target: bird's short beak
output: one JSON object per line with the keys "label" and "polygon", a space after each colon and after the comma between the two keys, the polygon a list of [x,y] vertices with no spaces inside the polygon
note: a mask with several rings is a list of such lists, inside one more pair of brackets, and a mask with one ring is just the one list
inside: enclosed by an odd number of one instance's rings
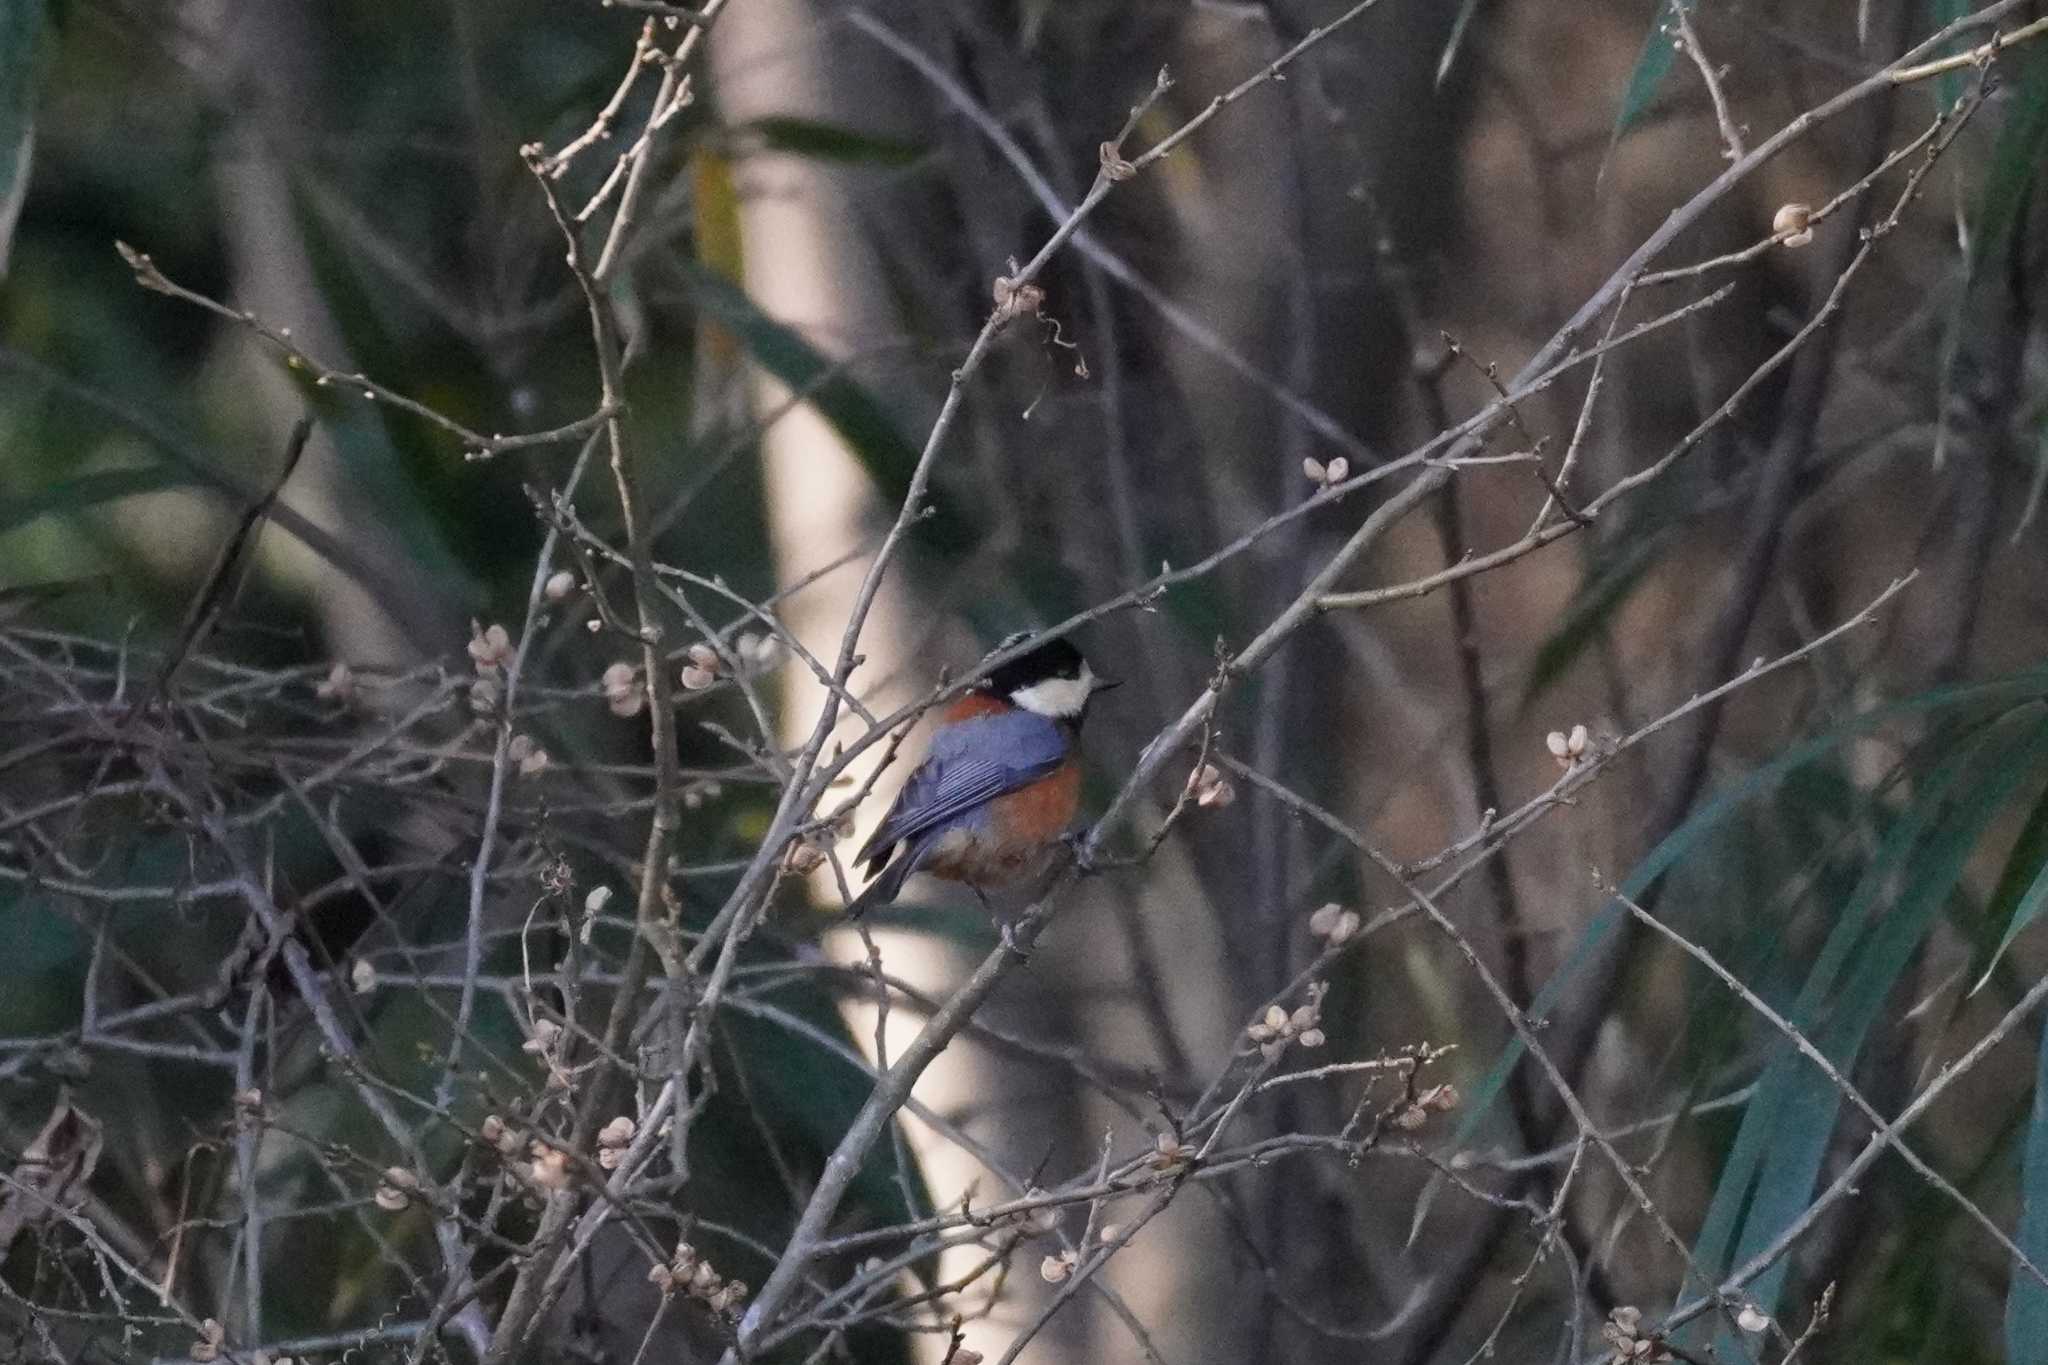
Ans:
{"label": "bird's short beak", "polygon": [[1124,679],[1103,675],[1095,675],[1092,682],[1091,693],[1113,690],[1123,684]]}

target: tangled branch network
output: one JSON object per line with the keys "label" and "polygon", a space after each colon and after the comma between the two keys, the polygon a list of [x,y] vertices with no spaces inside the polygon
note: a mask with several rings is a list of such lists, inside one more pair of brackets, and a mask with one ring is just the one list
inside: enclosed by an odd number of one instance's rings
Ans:
{"label": "tangled branch network", "polygon": [[[118,1322],[146,1357],[252,1362],[375,1349],[406,1359],[514,1360],[588,1278],[629,1267],[657,1296],[640,1352],[677,1324],[739,1362],[794,1348],[824,1360],[869,1328],[926,1333],[971,1365],[962,1325],[1015,1307],[1001,1361],[1015,1361],[1077,1296],[1103,1301],[1149,1360],[1161,1350],[1104,1269],[1178,1199],[1203,1196],[1234,1217],[1233,1175],[1283,1162],[1400,1163],[1514,1219],[1534,1243],[1490,1345],[1542,1265],[1556,1265],[1576,1317],[1606,1321],[1609,1352],[1657,1359],[1687,1322],[1707,1317],[1750,1340],[1745,1288],[1793,1252],[1879,1155],[1894,1150],[2039,1278],[2013,1239],[1911,1149],[1903,1131],[2048,997],[2043,982],[1891,1119],[1832,1066],[1828,1078],[1876,1130],[1779,1240],[1724,1277],[1707,1274],[1641,1180],[1637,1144],[1661,1122],[1603,1127],[1516,982],[1505,982],[1443,902],[1535,825],[1560,818],[1618,762],[1757,681],[1838,647],[1908,589],[1904,578],[1798,647],[1738,668],[1623,733],[1553,735],[1557,780],[1407,864],[1229,744],[1218,711],[1308,624],[1451,590],[1600,524],[1680,464],[1817,340],[1983,99],[1984,77],[2042,25],[2003,28],[2022,0],[1988,4],[1747,146],[1706,63],[1727,168],[1663,220],[1512,377],[1486,367],[1492,398],[1390,459],[1348,437],[1299,502],[1051,627],[1060,636],[1217,576],[1309,516],[1345,531],[1152,739],[1066,863],[959,985],[934,997],[898,978],[871,937],[865,967],[840,966],[798,944],[767,966],[741,950],[785,931],[770,912],[823,867],[845,888],[839,838],[914,724],[1030,643],[886,710],[862,684],[862,642],[881,590],[922,520],[971,391],[1005,332],[1040,318],[1047,265],[1068,246],[1110,260],[1087,226],[1103,204],[1374,6],[1362,0],[1141,149],[1174,87],[1163,70],[1106,142],[1087,191],[1071,204],[1032,181],[1059,224],[1033,254],[992,281],[993,308],[957,363],[888,529],[859,556],[860,583],[837,643],[818,649],[787,627],[784,609],[839,562],[753,600],[714,571],[663,559],[625,382],[632,357],[613,284],[653,190],[662,136],[694,102],[693,65],[723,9],[611,0],[647,16],[614,94],[578,137],[522,151],[587,314],[598,401],[582,419],[530,435],[477,432],[387,382],[330,367],[279,326],[177,282],[143,249],[121,248],[140,285],[243,327],[316,383],[420,418],[471,459],[559,448],[567,471],[534,501],[545,534],[519,621],[477,624],[463,666],[253,668],[216,646],[216,625],[280,488],[251,503],[171,648],[0,627],[0,883],[52,905],[91,946],[82,999],[61,1028],[0,1040],[0,1082],[79,1074],[108,1058],[197,1066],[232,1083],[232,1119],[207,1136],[214,1183],[177,1192],[168,1243],[86,1194],[99,1143],[91,1117],[62,1103],[0,1189],[0,1260],[30,1223],[72,1239],[47,1301],[23,1308],[51,1342],[74,1321]],[[1002,1029],[983,1010],[1089,878],[1142,870],[1176,830],[1210,817],[1242,789],[1279,804],[1391,890],[1377,911],[1326,905],[1309,921],[1313,960],[1243,1017],[1224,1063],[1181,1096],[1122,1066]],[[1440,1074],[1457,1040],[1416,1040],[1378,1055],[1333,1059],[1324,996],[1345,963],[1393,925],[1418,918],[1458,951],[1565,1115],[1562,1145],[1518,1159],[1547,1176],[1544,1198],[1491,1192],[1441,1131],[1467,1099]],[[1740,270],[1852,212],[1867,215],[1817,308],[1671,448],[1599,486],[1582,461],[1609,363],[1635,344],[1725,304]],[[693,1137],[731,1066],[721,1056],[737,1020],[826,1052],[861,1079],[862,1095],[813,1179],[783,1171],[789,1232],[768,1244],[718,1219],[693,1183]],[[1119,1107],[1142,1133],[1065,1172],[1018,1168],[915,1093],[932,1061],[962,1036],[1022,1055]],[[1847,110],[1955,70],[1977,74],[1973,93],[1814,207],[1728,254],[1674,262],[1674,245],[1769,160]],[[317,1337],[279,1337],[266,1324],[267,1237],[300,1222],[338,1228],[375,1246],[398,1290],[375,1321]],[[1529,475],[1544,481],[1542,509],[1522,534],[1405,581],[1358,582],[1391,534],[1458,482]],[[1587,1299],[1590,1273],[1563,1210],[1591,1168],[1612,1176],[1684,1271],[1661,1318]],[[218,970],[202,980],[163,981],[111,926],[135,909],[236,927]],[[776,998],[797,979],[923,1022],[897,1055],[862,1051]],[[740,857],[693,866],[676,852],[687,815],[735,787],[765,796],[767,817]],[[900,1120],[907,1115],[970,1156],[987,1185],[937,1208],[910,1189]],[[436,850],[371,866],[342,812],[369,803],[408,809]],[[550,750],[586,717],[645,717],[646,761],[608,766]],[[681,764],[678,721],[721,697],[749,720],[720,767]],[[1242,1119],[1255,1100],[1311,1090],[1334,1097],[1335,1123],[1253,1136]],[[842,1215],[881,1154],[906,1185],[898,1220],[851,1227]],[[1698,960],[1797,1046],[1812,1045],[1698,945],[1633,901],[1630,915]],[[321,886],[285,886],[276,875],[278,841],[303,834],[330,850],[340,873]],[[779,741],[773,687],[796,669],[824,692],[798,743]],[[1560,454],[1532,432],[1531,400],[1570,381],[1584,392]],[[373,1019],[400,1000],[431,1017],[423,1056],[385,1055]],[[337,956],[304,927],[343,902],[368,914],[366,945]],[[1339,1340],[1376,1340],[1387,1325],[1329,1322],[1269,1281],[1288,1314]],[[453,888],[461,919],[423,937],[407,904]],[[560,665],[580,631],[617,654],[596,679]],[[917,50],[869,15],[847,21],[912,61]],[[150,858],[107,858],[111,828],[137,831]],[[606,473],[616,524],[585,516]],[[311,1174],[290,1184],[266,1178],[287,1153]],[[1044,1287],[1034,1299],[1011,1283],[1020,1264]],[[1806,1342],[1768,1322],[1788,1360]]]}

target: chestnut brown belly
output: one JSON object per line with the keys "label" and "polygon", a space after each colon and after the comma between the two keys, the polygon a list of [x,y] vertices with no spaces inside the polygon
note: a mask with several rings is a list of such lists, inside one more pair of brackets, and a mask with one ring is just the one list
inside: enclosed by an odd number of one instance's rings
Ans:
{"label": "chestnut brown belly", "polygon": [[963,834],[948,838],[927,857],[920,870],[982,889],[1003,888],[1038,875],[1049,868],[1057,843],[1051,846],[1002,845],[985,838]]}
{"label": "chestnut brown belly", "polygon": [[1001,887],[1041,875],[1051,867],[1061,846],[1060,841],[1078,810],[1081,778],[1078,765],[1069,763],[1042,780],[992,800],[981,829],[960,828],[948,834],[924,856],[922,870],[983,889]]}

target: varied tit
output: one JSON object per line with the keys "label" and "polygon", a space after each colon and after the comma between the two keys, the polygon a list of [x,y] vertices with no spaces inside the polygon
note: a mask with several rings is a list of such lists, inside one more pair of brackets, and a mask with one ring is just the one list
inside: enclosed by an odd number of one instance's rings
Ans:
{"label": "varied tit", "polygon": [[[884,819],[857,856],[856,863],[879,875],[847,908],[853,916],[894,900],[911,873],[922,872],[965,883],[987,902],[984,893],[1044,874],[1079,808],[1078,732],[1092,696],[1119,683],[1095,673],[1073,644],[1054,638],[999,666],[942,711],[926,759],[909,777]],[[1000,653],[1030,638],[1027,631],[1003,640]]]}

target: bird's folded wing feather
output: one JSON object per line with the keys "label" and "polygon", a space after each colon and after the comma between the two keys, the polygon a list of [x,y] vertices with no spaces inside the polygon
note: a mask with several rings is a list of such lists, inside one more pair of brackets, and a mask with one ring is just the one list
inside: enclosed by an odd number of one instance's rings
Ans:
{"label": "bird's folded wing feather", "polygon": [[940,731],[924,764],[911,776],[883,821],[855,859],[862,864],[885,859],[894,845],[930,830],[1001,794],[1019,789],[1054,772],[1068,756],[1069,740],[1055,723],[1025,711],[975,718]]}

